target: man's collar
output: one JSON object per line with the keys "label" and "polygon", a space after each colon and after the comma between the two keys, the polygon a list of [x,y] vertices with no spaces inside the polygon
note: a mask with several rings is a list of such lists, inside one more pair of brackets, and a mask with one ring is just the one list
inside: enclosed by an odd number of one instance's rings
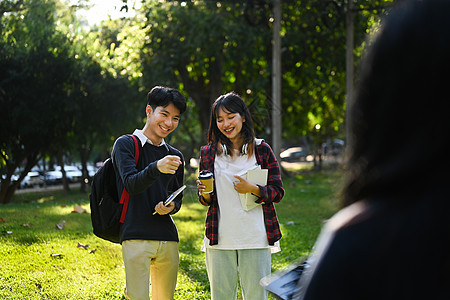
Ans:
{"label": "man's collar", "polygon": [[[145,136],[142,130],[136,129],[135,130],[133,133],[133,135],[137,136],[141,143],[142,147],[148,142],[149,143],[153,145],[152,141]],[[163,138],[161,142],[159,145],[156,145],[157,147],[165,145],[165,142]],[[166,147],[167,149],[167,146]]]}

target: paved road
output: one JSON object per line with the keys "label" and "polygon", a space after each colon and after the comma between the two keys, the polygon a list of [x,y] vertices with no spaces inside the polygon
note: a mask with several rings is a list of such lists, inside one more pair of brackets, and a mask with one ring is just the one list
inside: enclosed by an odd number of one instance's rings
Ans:
{"label": "paved road", "polygon": [[[29,188],[19,189],[14,193],[19,194],[33,192],[44,192],[57,190],[61,190],[63,189],[63,185],[62,184],[60,185],[50,185],[43,187]],[[75,189],[80,187],[80,183],[72,183],[68,185],[71,189]]]}

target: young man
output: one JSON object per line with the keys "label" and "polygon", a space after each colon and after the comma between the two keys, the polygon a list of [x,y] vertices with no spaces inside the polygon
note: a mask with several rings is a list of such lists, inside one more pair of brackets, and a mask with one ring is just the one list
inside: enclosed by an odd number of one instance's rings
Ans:
{"label": "young man", "polygon": [[182,193],[174,201],[165,207],[163,203],[170,193],[182,186],[184,178],[183,157],[180,151],[164,142],[164,138],[178,127],[180,116],[186,109],[186,98],[178,91],[171,88],[156,86],[148,93],[146,110],[147,120],[142,130],[136,129],[133,134],[137,137],[139,148],[139,159],[135,166],[135,146],[132,137],[124,135],[116,140],[113,150],[112,157],[117,176],[118,192],[122,191],[124,186],[130,195],[129,205],[124,223],[121,229],[121,238],[124,264],[126,275],[126,295],[133,300],[149,300],[149,281],[151,275],[152,299],[163,300],[173,299],[176,283],[179,260],[178,247],[178,233],[175,225],[170,215],[176,213],[181,207]]}

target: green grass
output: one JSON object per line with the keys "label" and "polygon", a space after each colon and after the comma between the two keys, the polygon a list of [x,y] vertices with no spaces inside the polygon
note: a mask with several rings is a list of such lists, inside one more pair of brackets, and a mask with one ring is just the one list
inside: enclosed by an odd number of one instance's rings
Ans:
{"label": "green grass", "polygon": [[[103,241],[92,234],[89,213],[72,213],[75,205],[80,205],[89,211],[88,195],[74,191],[68,194],[58,191],[43,193],[18,194],[13,198],[13,203],[0,206],[0,299],[124,299],[125,274],[119,245]],[[276,208],[284,237],[280,240],[282,251],[272,256],[272,271],[281,270],[289,265],[306,257],[310,251],[325,219],[329,218],[336,210],[336,191],[340,176],[339,170],[329,169],[320,172],[300,171],[294,176],[283,179],[286,191],[286,195]],[[188,179],[182,210],[173,217],[180,233],[180,265],[177,288],[175,299],[210,299],[209,286],[204,261],[204,253],[200,251],[203,240],[204,221],[207,209],[198,203],[195,194],[194,180]],[[55,226],[64,220],[66,224],[62,230]],[[78,243],[90,246],[85,249],[77,247]]]}

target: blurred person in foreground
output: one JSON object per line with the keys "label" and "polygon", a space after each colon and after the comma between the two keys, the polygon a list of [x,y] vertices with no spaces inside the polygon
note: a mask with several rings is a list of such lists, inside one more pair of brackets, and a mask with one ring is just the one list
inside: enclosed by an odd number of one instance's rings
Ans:
{"label": "blurred person in foreground", "polygon": [[[284,194],[279,165],[270,146],[262,140],[255,138],[253,123],[249,110],[241,97],[234,93],[228,93],[217,98],[212,106],[208,138],[208,145],[201,147],[201,156],[198,171],[208,170],[214,174],[214,187],[212,193],[205,193],[205,185],[199,180],[197,184],[199,200],[202,204],[209,207],[207,214],[205,235],[203,249],[206,253],[206,266],[211,289],[211,300],[236,300],[239,280],[244,300],[268,300],[268,293],[260,284],[260,280],[271,273],[271,254],[280,251],[279,240],[282,236],[275,209],[273,204],[280,202]],[[267,185],[254,184],[237,175],[257,167],[268,170]],[[256,199],[251,208],[242,205],[239,194],[252,193]]]}
{"label": "blurred person in foreground", "polygon": [[336,299],[354,300],[367,299],[450,299],[450,186],[449,181],[450,161],[445,154],[450,131],[448,116],[450,109],[449,89],[450,77],[450,1],[436,0],[400,1],[384,19],[381,27],[371,42],[362,64],[361,75],[354,101],[350,107],[349,140],[346,170],[346,181],[343,188],[342,209],[328,221],[319,237],[299,284],[299,292],[295,299],[311,300]]}

